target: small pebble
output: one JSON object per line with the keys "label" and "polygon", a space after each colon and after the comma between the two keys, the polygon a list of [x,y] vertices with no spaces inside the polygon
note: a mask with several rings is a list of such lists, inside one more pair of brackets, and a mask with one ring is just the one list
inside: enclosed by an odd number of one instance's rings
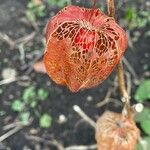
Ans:
{"label": "small pebble", "polygon": [[32,133],[33,135],[38,134],[38,130],[34,128],[31,128],[30,131],[31,135]]}
{"label": "small pebble", "polygon": [[23,150],[31,150],[28,146],[25,146],[24,145]]}
{"label": "small pebble", "polygon": [[86,100],[90,102],[91,101],[93,100],[93,97],[89,95],[90,96],[87,96]]}
{"label": "small pebble", "polygon": [[146,6],[150,7],[150,2],[147,1],[146,4]]}
{"label": "small pebble", "polygon": [[10,94],[9,97],[9,99],[14,99],[14,95]]}
{"label": "small pebble", "polygon": [[67,123],[67,119],[65,115],[61,114],[62,115],[59,115],[58,123],[61,124],[65,123],[66,121]]}

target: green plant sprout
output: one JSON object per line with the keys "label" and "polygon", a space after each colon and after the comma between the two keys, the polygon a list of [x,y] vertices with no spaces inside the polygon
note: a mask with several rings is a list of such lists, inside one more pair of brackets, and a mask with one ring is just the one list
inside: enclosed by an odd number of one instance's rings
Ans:
{"label": "green plant sprout", "polygon": [[44,89],[40,88],[39,90],[38,88],[37,95],[39,99],[39,100],[43,101],[47,99],[48,97],[48,91],[47,93]]}
{"label": "green plant sprout", "polygon": [[134,97],[137,102],[142,102],[146,100],[150,100],[150,79],[146,80],[144,80],[137,89]]}
{"label": "green plant sprout", "polygon": [[49,6],[56,6],[60,7],[60,8],[65,6],[66,5],[70,5],[71,4],[71,0],[49,0],[47,1]]}
{"label": "green plant sprout", "polygon": [[24,104],[21,100],[17,99],[18,100],[14,100],[11,106],[11,108],[13,111],[20,112],[24,109]]}
{"label": "green plant sprout", "polygon": [[127,22],[129,29],[139,28],[143,28],[147,25],[150,24],[150,12],[146,11],[142,10],[144,11],[138,11],[134,8],[130,7],[127,7],[125,13],[125,19]]}
{"label": "green plant sprout", "polygon": [[22,112],[19,114],[19,118],[23,125],[27,125],[29,123],[30,117],[30,112]]}
{"label": "green plant sprout", "polygon": [[39,123],[40,127],[45,128],[49,128],[51,126],[52,122],[52,117],[48,114],[47,113],[43,114],[40,118]]}
{"label": "green plant sprout", "polygon": [[44,4],[38,5],[35,4],[33,0],[29,1],[27,5],[26,16],[31,22],[35,22],[36,21],[38,17],[44,17],[46,14],[45,10],[46,6]]}
{"label": "green plant sprout", "polygon": [[[150,108],[146,107],[145,107],[141,113],[136,114],[135,119],[136,122],[139,123],[140,126],[144,133],[144,136],[142,138],[142,142],[144,142],[144,145],[146,145],[147,149],[150,148]],[[137,102],[139,102],[143,103],[149,100],[150,100],[150,80],[148,79],[141,82],[141,83],[137,89],[135,93],[134,97]],[[137,145],[137,146],[136,150],[143,150],[143,146],[142,145],[143,143],[139,142]]]}
{"label": "green plant sprout", "polygon": [[[35,109],[34,113],[36,114],[37,110],[36,107],[38,106],[48,98],[48,92],[42,88],[38,89],[37,90],[34,86],[30,86],[26,88],[25,88],[21,96],[21,98],[14,100],[11,105],[11,109],[15,112],[17,112],[19,116],[19,120],[24,124],[27,125],[25,124],[29,123],[30,117],[32,117],[31,112],[32,109]],[[41,120],[40,112],[38,112],[39,116],[38,116]],[[43,125],[42,127],[44,128]]]}

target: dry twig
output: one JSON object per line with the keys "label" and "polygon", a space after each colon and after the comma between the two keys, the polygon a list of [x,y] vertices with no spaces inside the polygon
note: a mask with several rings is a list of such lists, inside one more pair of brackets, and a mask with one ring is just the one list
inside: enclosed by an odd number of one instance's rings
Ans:
{"label": "dry twig", "polygon": [[31,34],[26,35],[23,37],[19,38],[15,40],[14,40],[7,35],[8,34],[2,33],[0,31],[0,40],[8,44],[9,45],[11,49],[18,48],[19,46],[19,44],[25,44],[34,39],[34,38],[36,34],[35,32],[29,33]]}
{"label": "dry twig", "polygon": [[108,103],[109,101],[110,103],[110,99],[109,99],[112,93],[112,88],[109,88],[105,97],[103,100],[96,104],[97,107],[101,107]]}
{"label": "dry twig", "polygon": [[92,144],[94,145],[83,145],[77,146],[79,145],[75,146],[66,147],[65,150],[96,150],[97,147],[96,144]]}
{"label": "dry twig", "polygon": [[73,109],[74,111],[78,113],[78,115],[91,125],[91,126],[95,128],[96,127],[96,123],[89,117],[87,116],[79,106],[75,105],[74,104]]}
{"label": "dry twig", "polygon": [[132,82],[131,81],[131,74],[130,76],[129,72],[125,72],[127,81],[127,91],[128,95],[131,95]]}
{"label": "dry twig", "polygon": [[6,84],[8,84],[14,82],[18,80],[16,77],[11,78],[5,79],[0,81],[0,86]]}
{"label": "dry twig", "polygon": [[29,34],[17,39],[18,40],[15,40],[16,45],[17,44],[21,44],[19,43],[25,44],[29,42],[34,39],[34,38],[36,34],[37,33],[33,32]]}
{"label": "dry twig", "polygon": [[16,127],[4,134],[5,135],[0,136],[0,142],[4,141],[6,139],[16,133],[22,129],[23,129],[24,126],[20,126]]}
{"label": "dry twig", "polygon": [[18,126],[22,125],[22,123],[18,121],[16,122],[15,122],[8,124],[4,126],[3,125],[3,130],[10,130],[10,129],[15,127]]}
{"label": "dry twig", "polygon": [[96,145],[95,144],[91,145],[77,145],[65,147],[59,142],[55,139],[50,140],[42,138],[37,136],[29,135],[25,135],[28,140],[32,140],[36,142],[39,142],[44,143],[48,145],[54,146],[59,150],[95,150],[96,149]]}
{"label": "dry twig", "polygon": [[16,123],[16,127],[7,132],[1,136],[0,137],[0,142],[4,141],[5,140],[14,134],[21,130],[25,127],[30,125],[32,121],[28,124],[27,125],[17,124]]}
{"label": "dry twig", "polygon": [[24,82],[28,83],[26,82],[30,80],[28,76],[24,75],[25,76],[20,76],[6,79],[0,81],[0,87],[2,85],[9,84],[13,82],[19,81],[20,82],[26,81]]}
{"label": "dry twig", "polygon": [[135,82],[139,82],[138,75],[136,73],[134,69],[129,62],[124,56],[122,60],[123,62],[126,66],[128,70],[132,75]]}
{"label": "dry twig", "polygon": [[0,32],[0,40],[4,42],[10,46],[10,49],[13,49],[15,46],[15,41],[8,36],[7,34],[3,33]]}
{"label": "dry twig", "polygon": [[134,48],[132,38],[131,39],[131,34],[129,30],[126,31],[128,39],[128,44],[131,49],[133,49]]}
{"label": "dry twig", "polygon": [[54,139],[50,140],[47,140],[43,138],[36,136],[30,135],[26,135],[26,137],[28,140],[32,140],[38,142],[46,143],[46,144],[54,146],[59,150],[64,150],[64,149],[63,145]]}

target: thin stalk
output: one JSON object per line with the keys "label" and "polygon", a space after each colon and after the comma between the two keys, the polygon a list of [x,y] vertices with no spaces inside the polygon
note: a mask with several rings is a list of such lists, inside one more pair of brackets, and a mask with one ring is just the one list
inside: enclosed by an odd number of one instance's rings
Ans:
{"label": "thin stalk", "polygon": [[124,72],[124,70],[122,62],[120,61],[117,67],[118,71],[117,69],[118,73],[118,80],[120,91],[120,95],[125,98],[129,97],[128,96],[127,91],[125,85]]}
{"label": "thin stalk", "polygon": [[115,7],[114,0],[107,0],[107,7],[108,15],[111,17],[115,18]]}
{"label": "thin stalk", "polygon": [[97,0],[93,0],[93,8],[96,8],[96,4]]}
{"label": "thin stalk", "polygon": [[[126,89],[125,82],[124,73],[124,69],[121,61],[120,61],[117,67],[118,75],[118,81],[120,92],[120,94],[122,98],[122,102],[124,102],[124,106],[123,113],[129,116],[131,115],[131,111],[130,100]],[[115,7],[114,0],[107,0],[107,4],[108,14],[109,16],[115,18]]]}

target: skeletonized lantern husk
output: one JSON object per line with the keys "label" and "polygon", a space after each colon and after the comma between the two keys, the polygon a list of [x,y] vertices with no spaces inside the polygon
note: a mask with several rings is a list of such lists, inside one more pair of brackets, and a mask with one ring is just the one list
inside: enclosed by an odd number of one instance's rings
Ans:
{"label": "skeletonized lantern husk", "polygon": [[137,141],[139,138],[140,134],[139,130],[136,126],[135,121],[134,123],[133,117],[129,117],[125,116],[120,113],[116,113],[108,111],[107,111],[98,119],[96,127],[96,134],[97,146],[98,150],[135,150],[135,148]]}
{"label": "skeletonized lantern husk", "polygon": [[68,87],[72,92],[76,92],[82,89],[87,88],[91,88],[96,86],[103,82],[110,74],[119,62],[124,53],[127,46],[127,37],[125,31],[117,24],[113,18],[106,15],[99,9],[95,8],[93,9],[75,6],[67,6],[60,11],[48,22],[46,30],[46,47],[44,57],[44,62],[48,75],[58,84],[64,85]]}

